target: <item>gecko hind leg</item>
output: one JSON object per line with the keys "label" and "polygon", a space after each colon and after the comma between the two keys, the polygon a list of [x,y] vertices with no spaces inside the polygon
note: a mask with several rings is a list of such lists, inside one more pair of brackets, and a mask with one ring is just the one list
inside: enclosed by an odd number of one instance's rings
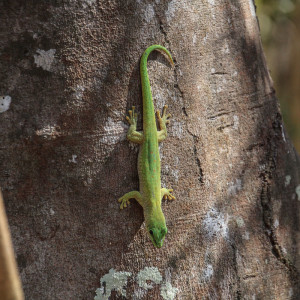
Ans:
{"label": "gecko hind leg", "polygon": [[141,192],[136,191],[132,191],[127,193],[117,200],[121,203],[120,208],[121,209],[126,208],[130,203],[130,199],[136,199],[138,203],[142,206],[142,197],[140,193]]}
{"label": "gecko hind leg", "polygon": [[161,188],[161,198],[167,200],[165,199],[170,200],[175,200],[175,196],[171,194],[173,191],[173,189],[171,189]]}
{"label": "gecko hind leg", "polygon": [[135,106],[132,106],[132,110],[129,110],[129,116],[130,117],[126,116],[126,119],[130,125],[130,126],[127,133],[127,139],[135,143],[140,144],[143,142],[143,133],[136,130],[137,120],[137,113],[135,113]]}

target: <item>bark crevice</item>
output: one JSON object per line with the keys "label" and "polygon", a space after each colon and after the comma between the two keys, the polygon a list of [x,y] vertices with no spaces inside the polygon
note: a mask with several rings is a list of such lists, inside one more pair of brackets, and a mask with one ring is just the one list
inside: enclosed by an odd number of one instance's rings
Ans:
{"label": "bark crevice", "polygon": [[299,277],[299,274],[296,268],[289,259],[284,256],[282,248],[279,243],[273,226],[274,222],[272,215],[272,211],[271,202],[272,202],[270,188],[271,190],[271,184],[268,178],[264,177],[262,187],[260,199],[262,208],[263,222],[265,228],[265,232],[267,237],[270,242],[272,252],[277,259],[288,268],[289,272],[294,276]]}
{"label": "bark crevice", "polygon": [[233,265],[234,271],[236,275],[236,282],[237,286],[236,291],[236,299],[238,300],[243,299],[243,297],[241,289],[241,278],[239,274],[239,266],[237,260],[237,256],[238,254],[236,246],[233,244],[231,244],[231,245],[233,252]]}
{"label": "bark crevice", "polygon": [[[171,52],[175,67],[174,72],[175,77],[175,81],[174,88],[178,90],[180,95],[180,98],[184,99],[184,93],[180,87],[179,85],[178,74],[179,66],[176,57],[174,56],[174,52],[172,51],[170,39],[169,41],[166,30],[165,31],[163,23],[160,19],[160,23],[159,28],[164,37],[165,41],[168,46],[168,49],[170,49],[170,53]],[[187,116],[186,112],[185,113]]]}
{"label": "bark crevice", "polygon": [[204,177],[203,171],[200,160],[198,154],[197,145],[196,147],[197,143],[197,137],[193,135],[194,143],[194,147],[193,149],[195,157],[196,163],[198,167],[199,173],[199,177],[198,179],[201,185],[205,184],[204,183],[203,177]]}
{"label": "bark crevice", "polygon": [[274,225],[274,221],[272,203],[272,197],[271,192],[273,181],[273,174],[276,170],[277,152],[277,147],[276,142],[280,140],[281,134],[282,119],[281,115],[277,112],[276,118],[270,131],[271,131],[270,135],[267,140],[268,141],[265,145],[268,147],[266,157],[266,167],[265,171],[261,173],[262,185],[260,198],[260,202],[262,209],[262,217],[266,235],[271,245],[271,250],[276,259],[286,266],[289,271],[292,278],[296,278],[299,279],[299,273],[293,263],[289,259],[285,257],[282,247],[279,243],[275,230]]}

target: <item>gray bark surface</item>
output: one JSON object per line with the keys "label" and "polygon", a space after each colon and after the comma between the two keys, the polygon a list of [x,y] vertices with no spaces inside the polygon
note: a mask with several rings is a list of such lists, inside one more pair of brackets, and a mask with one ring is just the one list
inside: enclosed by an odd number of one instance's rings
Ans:
{"label": "gray bark surface", "polygon": [[[102,277],[103,299],[117,299],[122,286],[128,299],[297,299],[299,295],[299,241],[300,159],[285,132],[271,79],[266,66],[259,35],[259,29],[252,0],[227,1],[145,0],[21,1],[0,1],[0,91],[3,108],[0,114],[1,141],[0,154],[0,180],[26,299],[93,299]],[[134,200],[128,209],[120,211],[117,199],[129,191],[138,189],[137,162],[137,147],[126,141],[126,112],[135,104],[141,117],[142,107],[139,73],[139,59],[145,49],[152,44],[160,44],[169,49],[175,60],[175,70],[160,53],[152,53],[148,65],[155,107],[160,109],[167,103],[172,116],[167,139],[161,144],[162,186],[175,189],[176,202],[162,202],[169,231],[163,248],[155,249],[147,235],[143,222],[143,210]],[[112,268],[118,275],[113,284],[108,274]]]}

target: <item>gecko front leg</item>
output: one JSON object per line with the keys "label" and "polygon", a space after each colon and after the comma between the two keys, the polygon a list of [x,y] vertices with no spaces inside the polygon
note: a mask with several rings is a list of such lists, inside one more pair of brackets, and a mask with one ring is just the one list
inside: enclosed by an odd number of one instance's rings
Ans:
{"label": "gecko front leg", "polygon": [[129,110],[129,116],[130,117],[126,116],[126,119],[130,125],[130,126],[127,133],[127,139],[133,142],[138,144],[142,144],[143,140],[143,133],[138,131],[136,131],[137,119],[137,113],[135,113],[135,106],[132,106],[132,110]]}
{"label": "gecko front leg", "polygon": [[160,129],[161,130],[157,132],[158,136],[158,142],[160,142],[164,140],[167,136],[167,130],[166,126],[169,122],[169,120],[168,120],[171,116],[171,114],[167,114],[166,112],[168,107],[166,104],[163,109],[163,113],[162,116],[161,116],[159,111],[156,112]]}
{"label": "gecko front leg", "polygon": [[136,191],[132,191],[127,193],[117,200],[121,203],[120,208],[121,209],[126,208],[130,203],[130,199],[136,199],[141,206],[143,206],[142,203],[142,197],[140,193],[141,192]]}
{"label": "gecko front leg", "polygon": [[171,193],[173,192],[173,189],[171,189],[161,188],[161,197],[162,199],[175,200],[175,195],[174,197]]}

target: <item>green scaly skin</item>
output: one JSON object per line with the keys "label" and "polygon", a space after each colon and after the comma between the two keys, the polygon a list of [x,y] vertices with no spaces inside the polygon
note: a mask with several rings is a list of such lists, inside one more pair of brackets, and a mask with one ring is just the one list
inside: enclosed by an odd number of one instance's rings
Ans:
{"label": "green scaly skin", "polygon": [[161,248],[167,233],[167,229],[164,215],[161,208],[161,202],[162,198],[172,200],[176,198],[171,194],[172,189],[161,188],[160,169],[160,160],[158,144],[166,138],[167,134],[166,123],[168,125],[171,115],[166,113],[167,105],[164,105],[162,117],[159,111],[156,112],[160,129],[159,132],[157,129],[150,83],[147,68],[147,60],[150,53],[154,50],[158,50],[166,53],[171,61],[172,65],[174,64],[171,55],[167,49],[159,45],[153,45],[146,49],[141,59],[140,66],[141,81],[142,85],[143,107],[143,132],[136,131],[137,117],[134,106],[129,112],[129,117],[126,118],[130,125],[127,136],[130,141],[140,144],[140,149],[138,159],[138,170],[140,187],[140,191],[133,191],[126,194],[118,200],[121,204],[120,209],[127,207],[130,199],[136,199],[143,208],[147,231],[155,247]]}

